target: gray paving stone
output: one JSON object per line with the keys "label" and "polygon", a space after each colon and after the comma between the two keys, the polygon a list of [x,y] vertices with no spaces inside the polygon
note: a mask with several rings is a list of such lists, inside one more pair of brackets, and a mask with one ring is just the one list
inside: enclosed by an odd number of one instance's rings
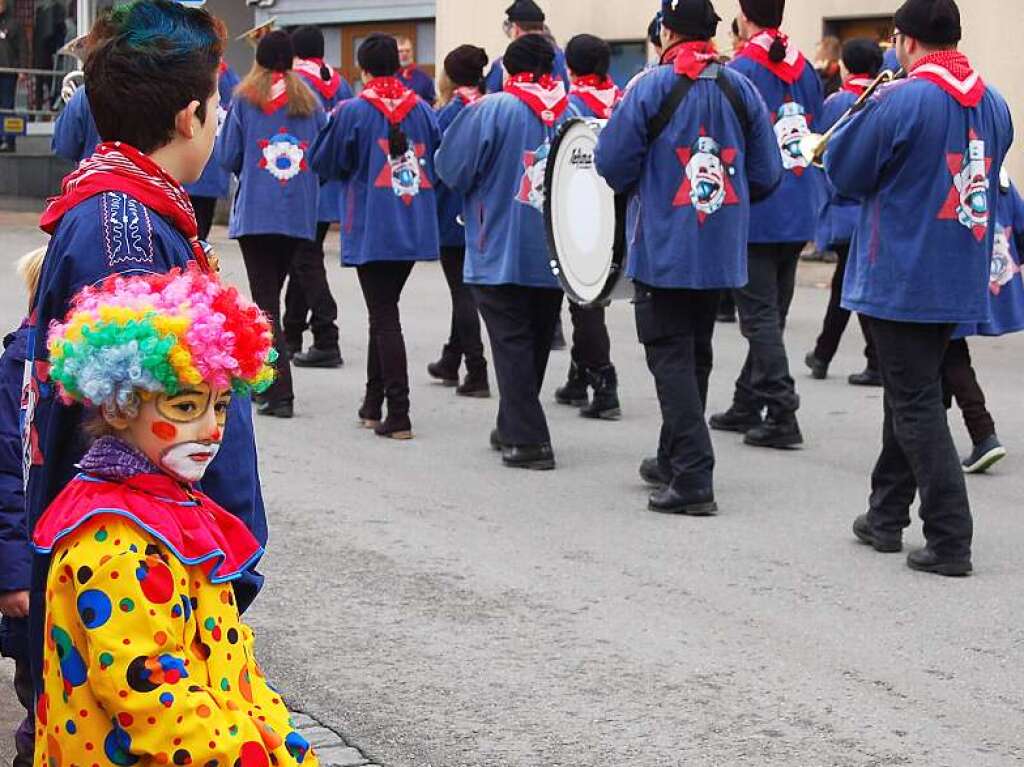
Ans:
{"label": "gray paving stone", "polygon": [[345,746],[344,741],[334,732],[320,725],[304,728],[299,730],[300,734],[314,747],[325,747],[339,745]]}
{"label": "gray paving stone", "polygon": [[319,726],[319,722],[306,714],[297,712],[291,712],[291,718],[294,726],[298,729],[307,728],[315,726]]}
{"label": "gray paving stone", "polygon": [[321,767],[357,767],[362,765],[366,765],[368,760],[362,755],[357,748],[347,747],[339,747],[317,748],[317,754]]}

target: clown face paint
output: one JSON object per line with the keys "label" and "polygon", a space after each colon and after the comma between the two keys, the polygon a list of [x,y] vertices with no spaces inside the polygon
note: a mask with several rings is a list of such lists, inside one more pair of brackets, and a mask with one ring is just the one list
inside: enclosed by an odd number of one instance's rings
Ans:
{"label": "clown face paint", "polygon": [[220,449],[231,392],[222,390],[214,391],[205,383],[181,391],[174,395],[163,394],[144,398],[137,417],[129,421],[126,429],[129,440],[156,465],[179,481],[193,483],[200,480]]}

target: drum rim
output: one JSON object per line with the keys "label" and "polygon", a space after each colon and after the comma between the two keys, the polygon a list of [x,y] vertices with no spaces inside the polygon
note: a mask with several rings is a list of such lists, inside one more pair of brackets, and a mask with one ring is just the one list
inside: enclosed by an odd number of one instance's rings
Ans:
{"label": "drum rim", "polygon": [[[576,304],[583,307],[590,307],[606,305],[623,275],[622,265],[626,250],[613,241],[612,258],[608,276],[598,296],[592,300],[585,300],[560,276],[563,272],[562,263],[557,251],[553,224],[552,197],[551,193],[556,164],[549,161],[545,169],[544,219],[546,240],[550,258],[548,267],[559,270],[555,275],[565,294]],[[570,129],[577,124],[587,124],[589,119],[579,116],[575,116],[568,119],[558,127],[549,151],[549,157],[557,157],[559,149]]]}

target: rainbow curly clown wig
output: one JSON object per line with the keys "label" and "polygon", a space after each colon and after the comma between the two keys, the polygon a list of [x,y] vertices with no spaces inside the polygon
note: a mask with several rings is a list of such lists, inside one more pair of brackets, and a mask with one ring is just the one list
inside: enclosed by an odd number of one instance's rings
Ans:
{"label": "rainbow curly clown wig", "polygon": [[64,323],[52,323],[48,337],[52,376],[65,402],[78,401],[88,405],[133,410],[139,396],[163,392],[173,395],[186,386],[204,383],[238,393],[263,392],[273,381],[274,352],[271,325],[261,311],[233,287],[221,284],[218,279],[193,266],[186,270],[176,269],[166,274],[108,278],[98,287],[86,287],[76,295]]}

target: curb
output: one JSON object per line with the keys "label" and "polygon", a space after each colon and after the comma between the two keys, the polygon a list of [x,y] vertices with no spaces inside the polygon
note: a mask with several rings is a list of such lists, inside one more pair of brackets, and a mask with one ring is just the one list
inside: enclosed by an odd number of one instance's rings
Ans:
{"label": "curb", "polygon": [[293,726],[313,747],[322,767],[382,767],[372,762],[359,748],[348,742],[338,733],[327,725],[308,714],[291,708]]}

